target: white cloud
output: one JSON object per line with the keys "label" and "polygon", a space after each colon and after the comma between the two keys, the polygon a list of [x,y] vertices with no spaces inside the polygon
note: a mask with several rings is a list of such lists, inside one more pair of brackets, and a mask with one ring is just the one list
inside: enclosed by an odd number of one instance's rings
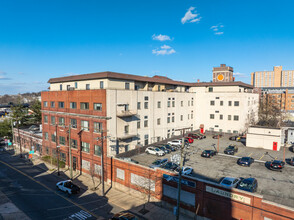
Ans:
{"label": "white cloud", "polygon": [[201,19],[202,18],[198,16],[201,14],[197,14],[197,10],[196,12],[195,7],[190,7],[187,12],[186,12],[184,16],[181,20],[182,24],[185,24],[187,22],[192,23],[199,22]]}
{"label": "white cloud", "polygon": [[171,40],[171,38],[167,35],[160,35],[162,34],[157,35],[153,34],[152,37],[153,40],[164,41]]}
{"label": "white cloud", "polygon": [[225,33],[222,31],[222,30],[224,26],[225,25],[219,24],[217,25],[211,26],[210,29],[212,29],[215,35],[221,35]]}
{"label": "white cloud", "polygon": [[11,80],[11,78],[6,77],[7,73],[2,71],[0,71],[0,80]]}
{"label": "white cloud", "polygon": [[161,49],[154,49],[152,50],[152,54],[161,55],[169,55],[177,52],[171,47],[167,45],[164,45],[159,48]]}
{"label": "white cloud", "polygon": [[241,78],[245,78],[249,77],[248,74],[247,74],[236,72],[232,74],[234,75],[233,76]]}

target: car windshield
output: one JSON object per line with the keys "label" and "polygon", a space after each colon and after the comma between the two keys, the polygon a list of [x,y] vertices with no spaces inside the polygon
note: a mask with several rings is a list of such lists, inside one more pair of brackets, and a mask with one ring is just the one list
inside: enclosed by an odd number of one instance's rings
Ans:
{"label": "car windshield", "polygon": [[280,161],[275,160],[274,162],[273,160],[273,164],[280,164],[282,162]]}
{"label": "car windshield", "polygon": [[160,163],[160,161],[158,160],[156,161],[155,161],[151,164],[155,165],[159,165]]}
{"label": "car windshield", "polygon": [[252,188],[252,183],[248,181],[244,181],[240,183],[239,186],[244,189],[248,189]]}
{"label": "car windshield", "polygon": [[226,185],[231,185],[232,183],[233,182],[227,179],[225,179],[221,182]]}
{"label": "car windshield", "polygon": [[228,146],[228,149],[234,149],[234,146]]}
{"label": "car windshield", "polygon": [[245,161],[249,161],[249,157],[243,157],[241,160],[247,162]]}
{"label": "car windshield", "polygon": [[155,151],[160,151],[160,149],[159,148],[155,148]]}

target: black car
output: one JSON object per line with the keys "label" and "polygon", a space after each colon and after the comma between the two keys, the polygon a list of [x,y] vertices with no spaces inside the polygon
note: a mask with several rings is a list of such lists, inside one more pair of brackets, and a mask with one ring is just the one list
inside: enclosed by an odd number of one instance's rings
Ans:
{"label": "black car", "polygon": [[161,166],[161,168],[162,168],[173,171],[177,169],[178,165],[172,162],[167,162],[167,163]]}
{"label": "black car", "polygon": [[219,134],[217,135],[215,135],[211,138],[215,139],[222,138],[223,135]]}
{"label": "black car", "polygon": [[166,144],[167,145],[161,145],[163,146],[167,149],[171,151],[176,151],[177,150],[176,147]]}
{"label": "black car", "polygon": [[239,158],[237,161],[237,164],[242,166],[246,166],[250,167],[250,166],[254,161],[254,159],[250,157],[241,157],[243,158]]}
{"label": "black car", "polygon": [[235,145],[229,145],[224,151],[224,153],[230,155],[234,155],[237,151],[238,153],[238,147]]}
{"label": "black car", "polygon": [[289,159],[289,164],[293,166],[294,166],[294,157],[293,157]]}
{"label": "black car", "polygon": [[238,184],[237,189],[238,189],[254,193],[255,192],[256,192],[258,187],[258,183],[256,179],[254,178],[248,178],[244,179]]}
{"label": "black car", "polygon": [[284,169],[285,162],[284,162],[280,160],[275,160],[271,162],[270,163],[269,168],[272,170],[278,170],[282,171],[283,167]]}
{"label": "black car", "polygon": [[209,158],[212,157],[218,153],[214,150],[204,150],[201,155],[203,157]]}

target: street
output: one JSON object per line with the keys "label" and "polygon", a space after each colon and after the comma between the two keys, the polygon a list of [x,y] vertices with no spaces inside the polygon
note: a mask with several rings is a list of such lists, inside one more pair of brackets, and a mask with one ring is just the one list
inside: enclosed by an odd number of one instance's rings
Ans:
{"label": "street", "polygon": [[120,211],[123,209],[109,205],[107,198],[101,197],[96,194],[89,191],[85,191],[81,186],[81,192],[77,195],[72,195],[69,197],[64,193],[57,190],[55,184],[62,179],[55,174],[49,174],[42,169],[33,166],[26,163],[24,159],[19,158],[19,156],[13,156],[5,152],[0,152],[0,191],[6,195],[13,203],[31,219],[107,219],[112,216],[112,212]]}

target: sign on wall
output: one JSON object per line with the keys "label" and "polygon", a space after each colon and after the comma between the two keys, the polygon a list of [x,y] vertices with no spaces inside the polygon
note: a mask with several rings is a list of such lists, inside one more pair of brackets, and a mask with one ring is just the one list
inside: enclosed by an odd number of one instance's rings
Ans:
{"label": "sign on wall", "polygon": [[224,197],[229,198],[236,201],[248,204],[250,205],[251,203],[251,198],[247,197],[234,193],[233,193],[216,188],[208,186],[206,186],[206,191],[210,193]]}
{"label": "sign on wall", "polygon": [[148,178],[143,177],[135,174],[131,173],[131,184],[136,185],[137,185],[146,189],[151,189],[149,190],[155,191],[155,181]]}
{"label": "sign on wall", "polygon": [[117,178],[124,180],[125,178],[125,171],[121,169],[117,168],[116,172],[117,176],[116,174]]}
{"label": "sign on wall", "polygon": [[82,160],[82,168],[86,170],[90,170],[90,162],[85,160]]}

